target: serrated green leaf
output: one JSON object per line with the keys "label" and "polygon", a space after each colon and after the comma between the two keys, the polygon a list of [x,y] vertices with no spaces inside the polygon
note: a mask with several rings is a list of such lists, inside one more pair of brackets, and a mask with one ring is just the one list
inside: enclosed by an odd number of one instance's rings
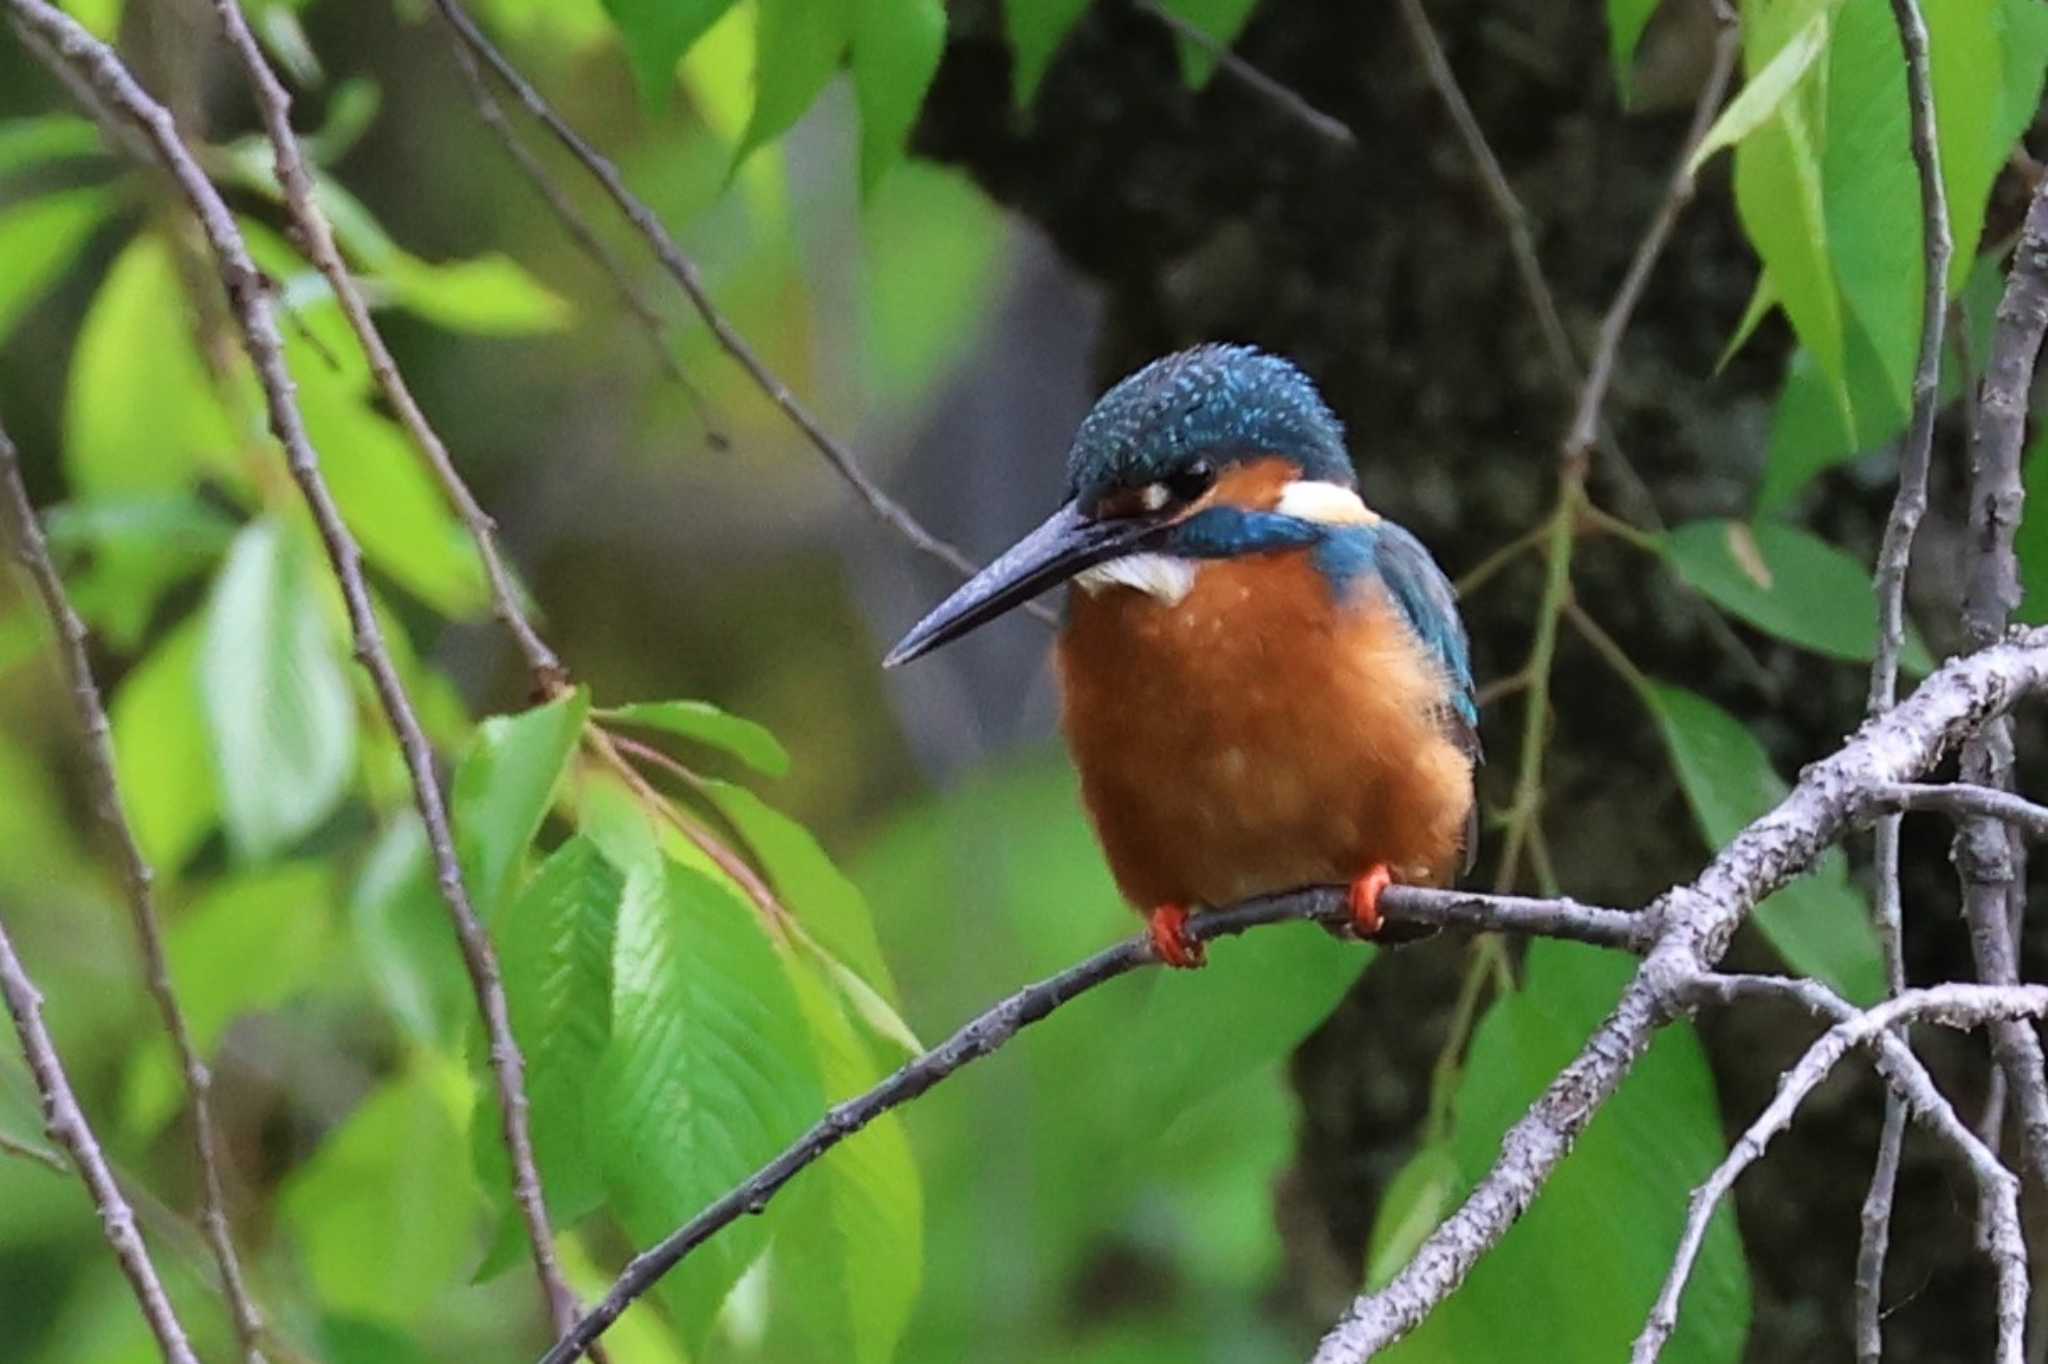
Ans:
{"label": "serrated green leaf", "polygon": [[144,852],[161,875],[174,875],[218,823],[220,812],[219,788],[202,706],[199,665],[203,634],[196,618],[171,631],[122,681],[112,700],[110,719],[124,805]]}
{"label": "serrated green leaf", "polygon": [[483,722],[455,774],[452,799],[454,827],[466,882],[479,913],[489,922],[513,892],[525,853],[540,829],[583,730],[589,707],[587,691],[581,690],[515,715],[493,717]]}
{"label": "serrated green leaf", "polygon": [[639,702],[595,710],[594,715],[607,723],[658,730],[721,749],[765,775],[776,778],[787,774],[791,762],[787,751],[767,727],[735,715],[707,702],[688,700]]}
{"label": "serrated green leaf", "polygon": [[[671,861],[657,876],[629,875],[615,940],[612,1039],[597,1082],[593,1136],[613,1209],[639,1245],[666,1234],[774,1156],[822,1112],[822,1091],[809,1036],[781,962],[750,909],[718,883]],[[663,1280],[661,1291],[690,1353],[700,1350],[718,1306],[765,1245],[765,1227],[747,1217],[709,1241]]]}
{"label": "serrated green leaf", "polygon": [[850,65],[861,122],[861,182],[864,195],[872,192],[887,170],[899,160],[938,66],[945,43],[946,13],[942,0],[854,0],[854,22]]}
{"label": "serrated green leaf", "polygon": [[[1675,528],[1662,538],[1680,577],[1720,607],[1778,638],[1832,657],[1859,662],[1873,660],[1878,638],[1868,570],[1850,556],[1801,528],[1771,521],[1703,520]],[[1934,663],[1916,634],[1909,634],[1902,661],[1907,670],[1922,674],[1932,671]]]}
{"label": "serrated green leaf", "polygon": [[[1223,49],[1233,47],[1258,0],[1161,0],[1162,8],[1178,17]],[[1209,46],[1176,33],[1175,41],[1184,80],[1190,88],[1200,89],[1211,79],[1218,64],[1218,56]]]}
{"label": "serrated green leaf", "polygon": [[1012,92],[1017,108],[1027,108],[1036,96],[1038,87],[1060,46],[1088,8],[1090,0],[1003,0],[1005,28],[1012,50]]}
{"label": "serrated green leaf", "polygon": [[1430,1145],[1416,1151],[1383,1189],[1368,1244],[1365,1283],[1367,1291],[1378,1291],[1408,1261],[1451,1206],[1461,1184],[1458,1162],[1448,1146]]}
{"label": "serrated green leaf", "polygon": [[64,113],[0,120],[0,178],[50,163],[100,155],[105,151],[98,131],[89,120]]}
{"label": "serrated green leaf", "polygon": [[665,108],[674,85],[676,64],[695,41],[732,6],[733,0],[603,0],[604,8],[617,27],[630,64],[644,100],[657,109]]}
{"label": "serrated green leaf", "polygon": [[[1772,767],[1762,745],[1739,722],[1711,702],[1685,689],[1652,682],[1644,693],[1668,745],[1682,787],[1708,846],[1718,849],[1783,799],[1790,789]],[[1756,907],[1752,920],[1795,971],[1818,978],[1854,1003],[1870,1004],[1883,996],[1883,964],[1865,900],[1849,883],[1846,860],[1839,849],[1829,849],[1800,877]]]}
{"label": "serrated green leaf", "polygon": [[1823,9],[1806,22],[1747,83],[1716,119],[1687,162],[1687,174],[1696,173],[1700,166],[1719,150],[1742,142],[1782,114],[1795,91],[1827,46],[1829,35],[1828,12]]}
{"label": "serrated green leaf", "polygon": [[1616,86],[1625,108],[1631,103],[1632,74],[1636,50],[1644,31],[1659,5],[1659,0],[1607,0],[1606,9],[1611,63]]}
{"label": "serrated green leaf", "polygon": [[412,1326],[443,1292],[456,1285],[475,1245],[479,1204],[459,1130],[463,1084],[451,1065],[416,1058],[411,1072],[372,1094],[285,1183],[278,1198],[282,1221],[297,1247],[306,1276],[325,1308],[398,1328]]}
{"label": "serrated green leaf", "polygon": [[4,340],[27,311],[64,274],[88,244],[114,204],[111,195],[103,187],[89,186],[46,194],[0,209],[0,259],[8,263],[0,275],[0,340]]}
{"label": "serrated green leaf", "polygon": [[341,657],[314,581],[309,547],[277,522],[262,518],[239,532],[217,579],[207,607],[199,671],[226,832],[238,856],[255,861],[270,857],[317,826],[331,813],[347,790],[356,756],[356,712]]}
{"label": "serrated green leaf", "polygon": [[754,150],[782,135],[803,116],[838,68],[853,33],[855,0],[756,0],[755,100],[748,125],[734,153],[735,168]]}
{"label": "serrated green leaf", "polygon": [[[1390,1364],[1446,1364],[1529,1358],[1584,1360],[1625,1358],[1659,1290],[1687,1213],[1687,1197],[1725,1155],[1722,1121],[1707,1060],[1690,1024],[1682,1020],[1662,1030],[1611,1100],[1598,1112],[1532,1206],[1416,1333],[1383,1355]],[[1483,1175],[1498,1157],[1502,1135],[1597,1028],[1635,966],[1626,957],[1547,939],[1529,945],[1525,986],[1491,1007],[1475,1034],[1454,1101],[1453,1155],[1466,1188]],[[1735,1364],[1742,1356],[1751,1313],[1749,1280],[1731,1204],[1716,1211],[1693,1270],[1678,1327],[1661,1356],[1669,1364]]]}
{"label": "serrated green leaf", "polygon": [[[237,430],[196,347],[187,299],[163,239],[147,232],[130,243],[116,259],[90,305],[77,340],[66,395],[65,469],[79,495],[181,492],[203,473],[224,473],[237,445]],[[145,374],[150,382],[138,385],[135,376]]]}
{"label": "serrated green leaf", "polygon": [[[532,1137],[543,1186],[556,1226],[568,1226],[598,1206],[603,1196],[603,1177],[589,1141],[589,1095],[611,1035],[612,951],[624,880],[591,841],[577,836],[555,851],[493,924],[514,1036],[525,1059]],[[480,1182],[501,1197],[501,1218],[517,1223],[494,1090],[481,1087],[471,1132]],[[515,1226],[514,1246],[524,1246],[524,1237]]]}

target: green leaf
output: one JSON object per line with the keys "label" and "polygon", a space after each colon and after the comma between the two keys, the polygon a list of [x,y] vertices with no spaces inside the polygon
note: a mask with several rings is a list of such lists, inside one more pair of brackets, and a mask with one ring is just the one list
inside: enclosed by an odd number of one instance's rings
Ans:
{"label": "green leaf", "polygon": [[[1663,537],[1674,566],[1685,581],[1723,609],[1771,635],[1830,657],[1866,663],[1876,656],[1877,626],[1869,576],[1864,567],[1845,553],[1801,528],[1772,521],[1749,523],[1707,519],[1678,527]],[[1933,661],[1916,636],[1907,640],[1903,661],[1908,669],[1922,674],[1932,671]]]}
{"label": "green leaf", "polygon": [[364,858],[349,902],[349,917],[365,978],[406,1033],[423,1046],[453,1049],[474,1009],[474,995],[457,947],[446,906],[438,890],[424,831],[415,811],[402,810],[380,832]]}
{"label": "green leaf", "polygon": [[[1390,1364],[1466,1364],[1470,1361],[1531,1359],[1594,1360],[1625,1358],[1657,1295],[1687,1214],[1688,1195],[1724,1157],[1722,1119],[1706,1057],[1690,1024],[1681,1020],[1660,1032],[1611,1100],[1595,1116],[1533,1205],[1415,1334],[1381,1356]],[[1614,954],[1548,940],[1530,943],[1524,987],[1497,1002],[1478,1026],[1454,1100],[1452,1154],[1467,1189],[1493,1165],[1506,1129],[1583,1046],[1632,972],[1635,963]],[[1736,1364],[1742,1357],[1751,1313],[1750,1288],[1732,1205],[1724,1202],[1712,1219],[1688,1288],[1677,1330],[1661,1356],[1667,1364]]]}
{"label": "green leaf", "polygon": [[636,703],[594,710],[595,717],[608,723],[663,731],[720,749],[767,776],[782,777],[789,771],[790,759],[787,751],[768,728],[703,701],[676,700]]}
{"label": "green leaf", "polygon": [[1644,31],[1659,5],[1659,0],[1607,0],[1606,10],[1611,64],[1616,85],[1625,108],[1631,101],[1632,75],[1636,50]]}
{"label": "green leaf", "polygon": [[479,913],[489,922],[512,893],[526,851],[539,831],[583,731],[589,705],[587,691],[581,690],[516,715],[493,717],[483,722],[455,774],[452,798],[454,826],[466,882]]}
{"label": "green leaf", "polygon": [[147,232],[130,243],[117,258],[91,303],[77,339],[66,396],[65,468],[79,495],[180,492],[204,473],[228,469],[238,443],[237,430],[198,351],[185,292],[162,238]]}
{"label": "green leaf", "polygon": [[851,70],[861,121],[861,183],[864,194],[871,193],[886,171],[899,159],[938,66],[945,43],[946,13],[942,0],[854,0]]}
{"label": "green leaf", "polygon": [[[922,1186],[902,1119],[890,1112],[842,1142],[791,1186],[771,1211],[770,1230],[774,1238],[771,1313],[789,1324],[806,1348],[782,1350],[777,1356],[845,1360],[852,1364],[885,1364],[892,1359],[917,1297],[924,1267]],[[827,1102],[840,1102],[870,1089],[884,1074],[851,1026],[832,990],[800,960],[790,963],[790,979],[812,1039]]]}
{"label": "green leaf", "polygon": [[143,850],[160,874],[174,875],[218,823],[221,809],[218,781],[202,707],[199,664],[203,633],[196,618],[177,627],[121,681],[109,711],[124,804]]}
{"label": "green leaf", "polygon": [[[1927,6],[1925,12],[1941,171],[1954,247],[1947,288],[1959,289],[1978,250],[1988,196],[1995,178],[2007,160],[2019,131],[2007,135],[2000,126],[2006,97],[2005,81],[1987,79],[1988,73],[2004,69],[2007,41],[2002,0],[1948,0]],[[2040,71],[2048,51],[2036,49],[2034,89],[2039,90]]]}
{"label": "green leaf", "polygon": [[[2038,514],[2022,518],[2015,534],[2015,551],[2018,558],[2023,595],[2017,616],[2028,623],[2040,623],[2048,619],[2048,518]],[[2036,432],[2023,460],[2022,478],[2027,504],[2037,509],[2048,505],[2048,424],[2043,424]]]}
{"label": "green leaf", "polygon": [[89,120],[64,113],[0,121],[0,179],[53,162],[103,155],[104,148],[97,129]]}
{"label": "green leaf", "polygon": [[1794,353],[1772,418],[1764,480],[1758,496],[1759,511],[1777,511],[1788,507],[1815,476],[1827,469],[1876,449],[1904,429],[1906,414],[1893,397],[1875,351],[1859,319],[1852,313],[1846,320],[1843,382],[1824,372],[1805,348]]}
{"label": "green leaf", "polygon": [[[1219,47],[1227,50],[1236,42],[1256,4],[1256,0],[1161,0],[1162,8],[1172,13],[1206,36]],[[1211,79],[1219,61],[1212,48],[1176,33],[1175,40],[1184,79],[1190,88],[1200,89]]]}
{"label": "green leaf", "polygon": [[320,824],[346,794],[356,755],[356,714],[342,659],[329,627],[306,544],[275,521],[254,520],[237,536],[214,587],[207,609],[200,675],[226,830],[237,855],[254,861],[270,857]]}
{"label": "green leaf", "polygon": [[1007,230],[999,210],[962,173],[923,162],[911,162],[899,167],[868,200],[863,217],[861,340],[858,361],[866,383],[879,398],[897,407],[914,407],[961,366],[999,278]]}
{"label": "green leaf", "polygon": [[0,209],[0,260],[7,261],[6,271],[0,271],[0,340],[4,340],[32,305],[64,275],[106,217],[114,200],[102,187],[85,187],[55,192]]}
{"label": "green leaf", "polygon": [[[1994,22],[2003,28],[2003,60],[2000,107],[1989,136],[1994,153],[2004,157],[2032,125],[2040,109],[2044,80],[2048,80],[2048,8],[2027,0],[2000,0]],[[1967,255],[1968,248],[1959,242],[1958,249]]]}
{"label": "green leaf", "polygon": [[1384,1188],[1369,1239],[1365,1283],[1368,1291],[1378,1291],[1410,1258],[1450,1208],[1461,1184],[1457,1159],[1447,1145],[1429,1145],[1418,1150]]}
{"label": "green leaf", "polygon": [[[639,1245],[663,1236],[771,1159],[823,1111],[821,1085],[807,1030],[781,961],[749,909],[718,883],[672,862],[657,876],[630,875],[615,937],[612,1042],[596,1083],[594,1134],[613,1209]],[[765,1245],[765,1229],[758,1219],[744,1218],[705,1244],[662,1281],[662,1292],[690,1354],[698,1354],[720,1302]]]}
{"label": "green leaf", "polygon": [[[588,1138],[590,1092],[611,1036],[612,951],[624,880],[589,840],[578,837],[564,843],[493,923],[514,1035],[525,1058],[533,1144],[549,1207],[557,1226],[568,1226],[598,1206],[604,1196],[602,1175]],[[503,1217],[516,1220],[495,1090],[483,1085],[471,1127],[481,1182],[504,1195]]]}
{"label": "green leaf", "polygon": [[1018,108],[1027,108],[1036,96],[1038,87],[1060,46],[1087,9],[1091,0],[1003,0],[1005,27],[1012,49],[1012,93]]}
{"label": "green leaf", "polygon": [[[1734,718],[1705,699],[1683,688],[1652,682],[1644,692],[1671,752],[1682,788],[1709,847],[1720,848],[1785,797],[1789,789],[1770,764],[1762,745]],[[1839,849],[1831,848],[1802,876],[1758,906],[1752,919],[1794,970],[1819,979],[1856,1004],[1870,1004],[1884,995],[1883,970],[1878,944],[1863,897],[1850,885],[1846,861]]]}
{"label": "green leaf", "polygon": [[459,1277],[475,1246],[479,1204],[459,1130],[463,1082],[452,1063],[435,1063],[417,1056],[409,1073],[379,1089],[327,1138],[311,1160],[287,1178],[278,1199],[282,1220],[298,1247],[304,1270],[323,1308],[395,1327],[412,1326]]}
{"label": "green leaf", "polygon": [[1717,151],[1744,141],[1782,113],[1794,91],[1828,45],[1828,13],[1824,9],[1813,16],[1748,82],[1717,118],[1688,160],[1686,173],[1693,174]]}
{"label": "green leaf", "polygon": [[66,565],[75,607],[117,648],[131,649],[140,642],[160,600],[172,587],[211,568],[233,540],[236,524],[209,504],[188,496],[105,499],[59,505],[48,510],[44,521],[53,550]]}
{"label": "green leaf", "polygon": [[756,149],[785,133],[808,109],[836,71],[853,32],[855,0],[756,0],[756,34],[755,97],[749,123],[734,153],[733,164],[736,168]]}
{"label": "green leaf", "polygon": [[657,109],[665,108],[674,86],[676,64],[687,50],[732,4],[734,0],[603,0],[604,7],[617,27],[644,100]]}
{"label": "green leaf", "polygon": [[399,251],[382,264],[377,278],[390,288],[395,303],[426,320],[452,331],[489,336],[521,336],[563,330],[574,318],[570,304],[509,257],[495,252],[464,260],[430,263]]}

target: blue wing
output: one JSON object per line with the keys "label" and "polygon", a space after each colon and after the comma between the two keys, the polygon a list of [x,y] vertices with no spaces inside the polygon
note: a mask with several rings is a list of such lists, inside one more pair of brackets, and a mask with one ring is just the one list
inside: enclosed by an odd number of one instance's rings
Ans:
{"label": "blue wing", "polygon": [[1341,591],[1361,580],[1376,578],[1402,613],[1409,627],[1441,667],[1449,689],[1446,719],[1453,738],[1476,763],[1482,756],[1468,642],[1457,607],[1455,590],[1426,548],[1408,530],[1384,519],[1374,524],[1331,528],[1317,551],[1319,565]]}

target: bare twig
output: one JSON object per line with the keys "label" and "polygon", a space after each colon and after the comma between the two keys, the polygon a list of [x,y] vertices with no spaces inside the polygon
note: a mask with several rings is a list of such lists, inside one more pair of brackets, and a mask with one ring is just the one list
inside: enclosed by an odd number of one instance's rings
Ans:
{"label": "bare twig", "polygon": [[1410,1331],[1463,1282],[1472,1267],[1529,1205],[1586,1124],[1616,1089],[1678,1002],[1678,991],[1717,961],[1751,907],[1805,869],[1852,820],[1856,791],[1872,783],[1897,783],[1923,771],[1965,734],[2048,682],[2048,631],[2036,630],[1950,663],[1884,716],[1870,721],[1836,754],[1806,767],[1787,798],[1726,845],[1691,884],[1668,891],[1650,911],[1660,915],[1660,938],[1610,1014],[1581,1051],[1504,1136],[1499,1157],[1462,1204],[1426,1238],[1411,1260],[1382,1290],[1358,1299],[1317,1350],[1314,1364],[1358,1364]]}
{"label": "bare twig", "polygon": [[[631,1260],[600,1304],[544,1356],[543,1364],[566,1364],[578,1358],[619,1315],[696,1247],[744,1214],[756,1213],[801,1170],[878,1117],[918,1097],[962,1067],[998,1049],[1019,1032],[1085,992],[1129,972],[1159,962],[1148,936],[1140,934],[1110,947],[1052,977],[1017,991],[958,1030],[945,1042],[913,1060],[866,1093],[838,1105],[780,1155],[668,1237]],[[1640,914],[1580,905],[1572,901],[1490,896],[1396,885],[1388,888],[1380,904],[1388,924],[1397,927],[1474,927],[1558,937],[1633,952],[1648,948],[1655,925]],[[1275,924],[1311,920],[1333,925],[1345,922],[1349,906],[1341,887],[1319,887],[1256,899],[1189,919],[1189,931],[1202,943]]]}
{"label": "bare twig", "polygon": [[0,993],[14,1022],[42,1104],[46,1132],[70,1157],[86,1185],[99,1214],[103,1234],[130,1285],[166,1364],[199,1364],[137,1228],[134,1213],[121,1192],[73,1092],[41,1013],[41,996],[23,968],[4,926],[0,926]]}
{"label": "bare twig", "polygon": [[39,35],[66,68],[85,78],[111,106],[142,129],[199,219],[262,389],[270,423],[312,516],[340,587],[355,640],[355,657],[366,669],[399,742],[434,859],[437,875],[482,1015],[517,1197],[538,1247],[553,1247],[531,1143],[523,1059],[513,1036],[495,951],[468,897],[433,762],[433,754],[385,644],[362,567],[361,551],[332,498],[298,409],[268,286],[250,256],[231,212],[181,139],[167,110],[142,88],[112,50],[45,0],[3,0],[17,28]]}
{"label": "bare twig", "polygon": [[1870,811],[1940,813],[1959,820],[1970,817],[1992,818],[2008,824],[2029,839],[2048,839],[2048,808],[2010,792],[1963,783],[1934,784],[1902,783],[1872,788],[1863,797]]}
{"label": "bare twig", "polygon": [[0,1154],[28,1161],[41,1166],[59,1175],[69,1175],[71,1170],[62,1157],[42,1147],[0,1133]]}
{"label": "bare twig", "polygon": [[[785,415],[873,513],[913,547],[969,576],[980,567],[957,547],[928,531],[909,511],[887,495],[864,472],[850,451],[829,434],[780,378],[769,369],[714,302],[695,263],[683,252],[656,213],[630,189],[616,166],[578,133],[539,91],[486,36],[458,0],[434,0],[457,42],[485,64],[529,114],[542,123],[571,156],[596,180],[642,238],[709,328],[719,345]],[[1057,615],[1042,603],[1030,603],[1028,609],[1046,624],[1056,623]]]}
{"label": "bare twig", "polygon": [[17,453],[5,429],[0,429],[0,512],[17,557],[24,566],[51,621],[58,644],[59,661],[81,733],[96,813],[116,852],[148,990],[174,1049],[192,1110],[194,1152],[200,1179],[200,1224],[218,1269],[240,1350],[248,1364],[260,1364],[264,1324],[248,1290],[233,1243],[225,1207],[219,1144],[212,1113],[210,1074],[198,1052],[170,979],[155,901],[154,872],[133,831],[119,790],[109,720],[86,653],[87,629],[69,601],[21,477]]}
{"label": "bare twig", "polygon": [[[1893,0],[1892,7],[1906,56],[1913,153],[1918,169],[1922,204],[1923,272],[1922,331],[1913,385],[1911,421],[1902,447],[1898,484],[1878,554],[1873,586],[1877,602],[1878,642],[1867,694],[1867,713],[1878,716],[1895,702],[1898,667],[1904,644],[1904,591],[1914,540],[1925,510],[1946,306],[1946,279],[1953,248],[1940,173],[1926,29],[1915,0]],[[1861,1364],[1877,1364],[1882,1355],[1882,1280],[1906,1118],[1902,1096],[1889,1094],[1872,1176],[1862,1207],[1855,1283],[1857,1356]],[[1875,923],[1885,964],[1888,994],[1896,996],[1905,988],[1899,860],[1901,817],[1893,813],[1878,820],[1874,839]]]}
{"label": "bare twig", "polygon": [[1212,57],[1220,70],[1319,136],[1341,147],[1355,147],[1358,141],[1348,124],[1318,109],[1300,93],[1238,56],[1230,47],[1154,0],[1136,0],[1136,6]]}
{"label": "bare twig", "polygon": [[1899,994],[1871,1010],[1859,1011],[1815,981],[1774,977],[1706,975],[1687,992],[1694,1001],[1727,1004],[1751,998],[1783,998],[1835,1023],[1781,1079],[1777,1095],[1712,1175],[1693,1195],[1678,1255],[1634,1352],[1635,1364],[1653,1361],[1676,1323],[1678,1301],[1714,1208],[1744,1168],[1761,1155],[1770,1138],[1789,1125],[1799,1104],[1854,1045],[1867,1047],[1890,1088],[1889,1096],[1963,1155],[1979,1185],[1979,1232],[1998,1279],[1998,1364],[2020,1364],[2028,1292],[2027,1255],[2019,1217],[2019,1181],[1963,1121],[1905,1042],[1890,1029],[1909,1018],[1925,1018],[1954,1027],[1980,1027],[1994,1020],[2038,1016],[2048,1005],[2048,989],[1953,984]]}

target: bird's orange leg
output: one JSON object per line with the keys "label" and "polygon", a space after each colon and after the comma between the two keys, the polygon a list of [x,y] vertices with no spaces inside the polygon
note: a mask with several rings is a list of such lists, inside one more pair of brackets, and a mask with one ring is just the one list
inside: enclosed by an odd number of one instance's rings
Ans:
{"label": "bird's orange leg", "polygon": [[1155,953],[1163,964],[1177,969],[1192,969],[1204,966],[1206,959],[1205,945],[1191,936],[1185,926],[1190,912],[1184,905],[1162,904],[1151,910],[1147,918],[1149,936]]}
{"label": "bird's orange leg", "polygon": [[1381,893],[1394,880],[1386,863],[1376,863],[1350,884],[1348,898],[1352,929],[1358,938],[1370,940],[1379,936],[1384,924],[1378,905]]}

